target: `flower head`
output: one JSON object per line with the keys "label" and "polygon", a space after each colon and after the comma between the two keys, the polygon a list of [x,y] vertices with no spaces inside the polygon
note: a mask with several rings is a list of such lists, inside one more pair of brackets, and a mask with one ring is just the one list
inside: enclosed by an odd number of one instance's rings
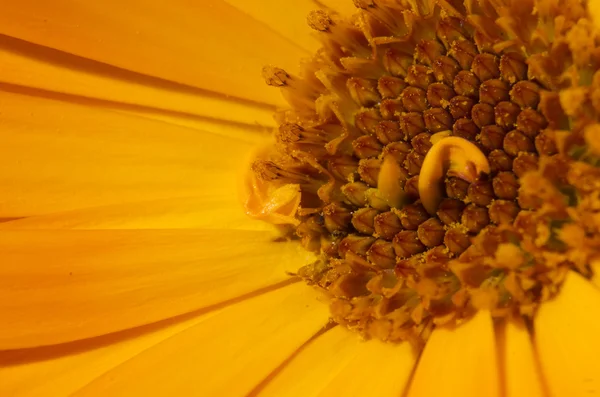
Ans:
{"label": "flower head", "polygon": [[[595,4],[572,1],[354,1],[356,16],[346,14],[351,2],[312,2],[297,2],[323,47],[318,50],[312,37],[299,34],[302,19],[271,2],[213,1],[208,4],[176,1],[163,8],[136,1],[95,5],[63,0],[49,4],[28,0],[3,10],[0,47],[4,68],[1,125],[6,138],[0,148],[0,340],[0,394],[13,395],[393,395],[569,395],[600,389],[595,360],[600,351],[597,276],[598,226],[597,30],[591,19]],[[266,224],[245,218],[235,189],[242,173],[245,211]],[[280,89],[289,106],[284,108],[276,90],[263,89],[259,71],[263,64],[262,80]],[[274,106],[279,107],[274,137],[268,137]],[[314,51],[316,55],[295,71],[294,64]],[[300,278],[319,288],[305,287]],[[370,341],[360,340],[348,327]]]}

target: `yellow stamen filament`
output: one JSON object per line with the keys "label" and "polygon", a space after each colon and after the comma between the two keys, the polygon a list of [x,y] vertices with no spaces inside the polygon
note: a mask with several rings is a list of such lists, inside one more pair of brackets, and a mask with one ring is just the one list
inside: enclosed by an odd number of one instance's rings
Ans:
{"label": "yellow stamen filament", "polygon": [[418,188],[422,203],[426,210],[431,214],[435,214],[440,203],[443,197],[442,185],[443,179],[448,174],[459,177],[469,182],[474,182],[481,173],[490,173],[490,167],[487,158],[476,145],[463,138],[453,137],[448,137],[438,141],[430,150],[427,154],[423,163],[419,179]]}

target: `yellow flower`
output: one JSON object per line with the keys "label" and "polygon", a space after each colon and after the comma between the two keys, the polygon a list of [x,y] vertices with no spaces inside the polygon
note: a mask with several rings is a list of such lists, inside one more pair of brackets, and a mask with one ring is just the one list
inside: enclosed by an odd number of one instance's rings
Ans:
{"label": "yellow flower", "polygon": [[420,356],[408,343],[387,344],[374,340],[362,341],[342,327],[329,323],[330,312],[320,295],[289,273],[310,262],[313,256],[292,242],[276,242],[271,226],[247,219],[239,205],[236,182],[255,145],[267,142],[274,110],[284,104],[276,90],[265,88],[259,72],[264,64],[276,64],[294,73],[299,59],[310,55],[319,45],[304,28],[304,15],[317,6],[347,13],[354,8],[344,0],[295,0],[292,6],[273,0],[230,0],[151,2],[138,0],[97,2],[24,0],[4,6],[0,15],[0,221],[0,396],[134,395],[257,396],[573,396],[600,394],[600,375],[595,361],[600,354],[599,332],[600,282],[569,273],[557,298],[542,305],[532,324],[495,320],[484,310],[458,328],[435,328]]}

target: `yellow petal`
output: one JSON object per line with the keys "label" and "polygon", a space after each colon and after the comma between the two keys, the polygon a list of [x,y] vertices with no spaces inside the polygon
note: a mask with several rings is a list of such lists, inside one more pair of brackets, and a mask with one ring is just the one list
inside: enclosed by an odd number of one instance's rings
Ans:
{"label": "yellow petal", "polygon": [[320,0],[319,3],[323,4],[325,7],[335,11],[342,15],[347,16],[351,15],[357,12],[357,10],[354,6],[352,1],[342,0]]}
{"label": "yellow petal", "polygon": [[267,378],[264,385],[260,385],[255,389],[261,397],[286,397],[297,396],[302,397],[317,396],[331,380],[337,376],[349,362],[355,358],[363,343],[357,335],[340,326],[336,326],[309,343],[300,350],[296,356],[271,378]]}
{"label": "yellow petal", "polygon": [[4,93],[1,100],[3,141],[0,147],[0,217],[21,217],[88,207],[108,205],[130,202],[200,195],[206,191],[216,191],[222,186],[237,186],[232,174],[238,171],[252,145],[246,142],[110,111],[40,98]]}
{"label": "yellow petal", "polygon": [[558,296],[554,300],[544,303],[541,307],[535,319],[535,342],[545,380],[552,396],[586,396],[600,394],[600,372],[598,368],[598,357],[600,357],[600,341],[598,337],[600,333],[600,291],[578,274],[571,272],[567,277]]}
{"label": "yellow petal", "polygon": [[[190,121],[205,122],[220,120],[245,124],[247,130],[256,129],[256,125],[273,126],[273,108],[248,101],[236,100],[205,91],[130,72],[98,62],[92,61],[65,53],[5,36],[0,36],[0,59],[2,59],[2,82],[9,83],[14,86],[5,88],[17,89],[16,85],[46,90],[45,95],[50,95],[54,92],[85,97],[64,97],[69,101],[82,101],[86,98],[96,98],[104,101],[94,101],[96,105],[120,109],[137,109],[164,116],[177,115]],[[40,91],[28,90],[34,94]]]}
{"label": "yellow petal", "polygon": [[[190,228],[209,229],[256,230],[274,230],[271,224],[251,219],[243,210],[235,192],[229,192],[224,189],[217,192],[207,192],[201,196],[148,201],[82,209],[49,214],[31,217],[0,223],[0,230],[19,229],[171,229],[186,229]],[[232,180],[237,176],[231,175]]]}
{"label": "yellow petal", "polygon": [[516,320],[506,322],[504,333],[504,363],[505,389],[506,397],[545,397],[541,378],[539,373],[531,338],[522,321],[518,322]]}
{"label": "yellow petal", "polygon": [[126,5],[117,0],[107,0],[100,3],[70,0],[44,2],[37,0],[25,0],[17,3],[6,4],[0,16],[0,33],[133,71],[237,97],[275,104],[281,103],[278,90],[268,90],[259,74],[264,64],[273,64],[294,71],[299,58],[308,54],[253,18],[221,0],[199,1],[174,0],[168,3],[149,3],[144,0],[129,0]]}
{"label": "yellow petal", "polygon": [[0,395],[5,396],[34,397],[63,396],[69,396],[106,372],[148,349],[166,340],[220,312],[216,311],[192,319],[144,333],[134,333],[120,339],[114,335],[110,335],[109,341],[99,338],[81,341],[81,343],[55,346],[39,349],[26,349],[0,353],[0,361],[2,365],[0,369]]}
{"label": "yellow petal", "polygon": [[85,231],[51,230],[27,231],[0,231],[0,300],[0,314],[3,324],[0,328],[0,350],[54,344],[87,338],[146,324],[209,307],[273,285],[288,279],[287,271],[294,271],[311,260],[312,256],[294,243],[273,243],[268,232],[203,230],[89,230]]}
{"label": "yellow petal", "polygon": [[489,312],[480,311],[475,317],[455,329],[438,328],[434,330],[423,352],[409,389],[408,397],[454,396],[469,397],[492,397],[500,395],[499,380],[493,324]]}
{"label": "yellow petal", "polygon": [[[177,114],[173,114],[136,109],[124,110],[123,113],[134,115],[183,127],[197,130],[202,133],[208,132],[241,141],[255,144],[268,141],[271,139],[272,126],[275,112],[269,111],[269,122],[257,121],[252,121],[252,124],[243,123],[221,119],[215,119],[203,117],[189,117],[185,115]],[[228,103],[223,103],[223,106],[219,105],[219,109],[221,110],[225,117],[232,119],[237,117],[229,114],[236,112],[236,106],[231,107]],[[246,113],[250,118],[253,113],[241,112],[242,118]],[[208,111],[210,111],[211,107],[207,107]]]}
{"label": "yellow petal", "polygon": [[360,343],[356,350],[356,354],[352,359],[345,362],[343,367],[329,379],[328,383],[318,395],[324,397],[335,397],[339,396],[352,397],[373,396],[375,390],[377,396],[400,396],[410,378],[416,359],[408,343],[392,345],[373,340]]}
{"label": "yellow petal", "polygon": [[301,47],[312,52],[316,50],[319,46],[318,41],[309,28],[306,21],[306,17],[310,11],[317,9],[319,4],[313,0],[294,0],[293,5],[293,11],[290,10],[290,4],[283,3],[279,0],[224,0],[229,4],[259,21],[290,41],[297,44]]}
{"label": "yellow petal", "polygon": [[125,362],[79,391],[75,396],[100,396],[117,395],[132,396],[143,395],[208,396],[244,396],[279,366],[327,323],[329,314],[327,306],[317,300],[311,288],[298,283],[232,306],[199,324]]}

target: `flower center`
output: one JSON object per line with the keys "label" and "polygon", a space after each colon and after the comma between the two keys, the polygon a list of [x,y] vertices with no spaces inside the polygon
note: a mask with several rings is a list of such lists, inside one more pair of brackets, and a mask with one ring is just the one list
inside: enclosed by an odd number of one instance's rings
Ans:
{"label": "flower center", "polygon": [[319,254],[319,260],[300,269],[297,274],[330,294],[333,320],[370,337],[421,344],[434,326],[459,322],[481,309],[490,310],[494,316],[533,315],[538,305],[556,294],[567,271],[574,270],[591,278],[590,261],[600,254],[600,149],[600,124],[596,124],[600,108],[599,38],[583,6],[575,5],[566,11],[551,3],[477,6],[468,2],[407,2],[370,1],[354,1],[360,12],[349,21],[319,10],[309,14],[308,24],[322,36],[323,48],[307,65],[301,78],[271,66],[262,71],[268,84],[280,87],[291,108],[278,114],[279,127],[274,148],[252,164],[255,175],[273,190],[295,185],[301,197],[290,211],[291,197],[263,208],[262,215],[285,208],[291,226],[304,247]]}

